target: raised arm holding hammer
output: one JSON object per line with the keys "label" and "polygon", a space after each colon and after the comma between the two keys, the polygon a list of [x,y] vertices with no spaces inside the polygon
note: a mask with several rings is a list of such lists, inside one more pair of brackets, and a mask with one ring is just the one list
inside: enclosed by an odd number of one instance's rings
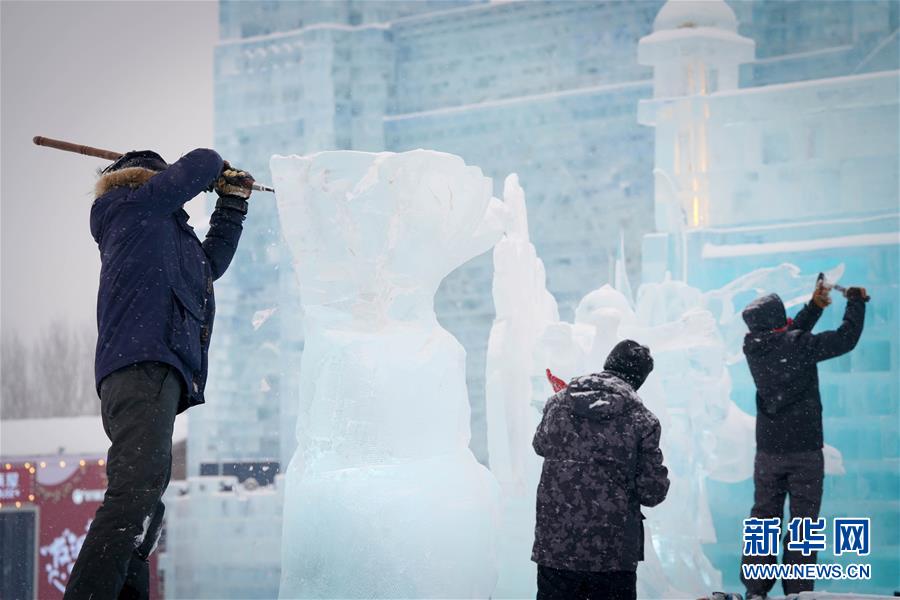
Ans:
{"label": "raised arm holding hammer", "polygon": [[[104,429],[111,442],[107,464],[108,488],[78,556],[65,592],[65,599],[149,598],[148,559],[159,537],[164,508],[160,500],[168,484],[171,470],[173,426],[176,414],[204,402],[208,351],[215,311],[213,283],[227,270],[237,248],[253,184],[251,175],[231,167],[212,149],[195,149],[170,166],[154,151],[133,151],[120,156],[100,174],[90,216],[90,229],[102,255],[97,307],[98,339],[95,361],[95,377]],[[195,234],[183,205],[202,191],[214,190],[220,195],[203,242]]]}

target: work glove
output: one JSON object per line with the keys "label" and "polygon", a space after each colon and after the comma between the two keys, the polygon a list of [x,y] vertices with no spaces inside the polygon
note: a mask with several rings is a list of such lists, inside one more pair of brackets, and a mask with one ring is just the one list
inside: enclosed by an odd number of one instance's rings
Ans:
{"label": "work glove", "polygon": [[868,302],[870,299],[864,287],[850,287],[846,289],[845,295],[848,300],[856,299],[860,299],[864,301],[864,302]]}
{"label": "work glove", "polygon": [[245,200],[249,198],[252,192],[252,186],[255,180],[249,173],[232,167],[227,161],[224,161],[222,171],[215,183],[214,189],[219,196],[236,196]]}
{"label": "work glove", "polygon": [[832,301],[830,297],[830,288],[826,286],[823,279],[819,279],[816,284],[812,299],[812,302],[821,309],[823,309],[830,305]]}
{"label": "work glove", "polygon": [[249,207],[248,199],[252,192],[253,177],[249,173],[232,167],[228,162],[224,160],[222,172],[215,182],[213,187],[219,197],[215,208],[228,208],[239,211],[243,217],[247,215]]}

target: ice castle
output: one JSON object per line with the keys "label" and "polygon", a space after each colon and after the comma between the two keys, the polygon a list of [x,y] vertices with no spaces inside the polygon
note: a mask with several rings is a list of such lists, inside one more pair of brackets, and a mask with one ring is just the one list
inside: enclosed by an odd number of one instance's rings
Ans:
{"label": "ice castle", "polygon": [[[873,517],[873,592],[900,588],[900,450],[898,372],[898,69],[900,5],[895,2],[789,2],[761,0],[684,11],[679,2],[511,2],[342,0],[331,2],[220,2],[220,41],[215,49],[216,149],[265,181],[270,155],[344,149],[400,151],[424,147],[457,154],[499,183],[516,171],[527,194],[531,238],[546,266],[549,287],[567,321],[584,294],[610,281],[621,234],[632,283],[660,281],[666,272],[703,290],[714,289],[753,269],[790,262],[811,273],[845,264],[843,281],[871,289],[867,328],[857,351],[822,368],[826,437],[843,452],[847,475],[827,480],[823,514]],[[278,590],[281,488],[269,484],[294,451],[302,315],[294,272],[282,241],[274,197],[256,193],[237,257],[217,289],[218,319],[213,343],[208,405],[191,414],[188,461],[192,480],[172,490],[165,570],[167,593],[176,597],[272,597]],[[474,453],[488,464],[484,411],[485,350],[493,315],[490,256],[483,254],[445,279],[436,299],[437,317],[466,347]],[[752,485],[748,483],[710,485],[718,542],[704,548],[731,588],[736,588],[740,528],[752,501]],[[742,363],[732,369],[735,402],[754,413],[750,377]],[[839,307],[827,312],[822,327],[836,326]]]}

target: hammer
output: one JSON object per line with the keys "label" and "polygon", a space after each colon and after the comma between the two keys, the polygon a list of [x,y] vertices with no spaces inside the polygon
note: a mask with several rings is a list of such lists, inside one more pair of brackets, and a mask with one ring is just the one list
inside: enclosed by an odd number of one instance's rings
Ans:
{"label": "hammer", "polygon": [[[122,156],[122,153],[112,151],[73,143],[40,136],[36,136],[32,139],[34,144],[57,149],[110,160],[116,160]],[[253,182],[252,186],[252,190],[268,192],[276,192],[272,187]]]}

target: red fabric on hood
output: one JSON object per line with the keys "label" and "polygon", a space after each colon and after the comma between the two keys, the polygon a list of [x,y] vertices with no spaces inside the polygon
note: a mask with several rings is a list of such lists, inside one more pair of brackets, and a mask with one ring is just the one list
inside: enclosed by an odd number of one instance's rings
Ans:
{"label": "red fabric on hood", "polygon": [[790,327],[793,325],[793,319],[791,318],[787,318],[786,323],[783,327],[778,328],[771,330],[774,332],[784,332]]}

